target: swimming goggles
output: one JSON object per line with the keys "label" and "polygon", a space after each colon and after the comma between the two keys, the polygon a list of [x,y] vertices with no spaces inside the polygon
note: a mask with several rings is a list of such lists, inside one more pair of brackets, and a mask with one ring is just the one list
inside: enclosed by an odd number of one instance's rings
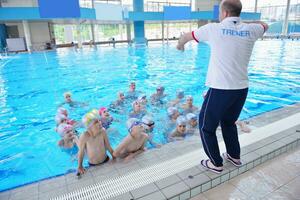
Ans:
{"label": "swimming goggles", "polygon": [[143,123],[139,121],[136,121],[133,123],[132,124],[128,130],[128,132],[132,132],[131,131],[134,126],[137,126],[143,124]]}

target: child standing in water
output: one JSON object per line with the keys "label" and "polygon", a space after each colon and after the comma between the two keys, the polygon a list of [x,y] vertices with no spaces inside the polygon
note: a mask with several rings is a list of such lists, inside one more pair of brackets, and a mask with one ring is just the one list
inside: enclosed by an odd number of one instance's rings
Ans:
{"label": "child standing in water", "polygon": [[89,105],[87,104],[82,102],[76,101],[75,102],[72,98],[72,93],[70,92],[65,92],[63,95],[65,100],[64,102],[58,105],[58,107],[62,107],[63,105],[67,104],[71,107],[81,107]]}

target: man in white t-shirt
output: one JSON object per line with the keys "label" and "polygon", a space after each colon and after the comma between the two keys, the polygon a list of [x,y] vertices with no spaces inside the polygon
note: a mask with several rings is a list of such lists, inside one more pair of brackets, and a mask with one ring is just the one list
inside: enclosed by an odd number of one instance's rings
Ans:
{"label": "man in white t-shirt", "polygon": [[220,13],[219,17],[220,23],[213,23],[207,24],[192,32],[182,35],[178,42],[177,49],[183,51],[186,43],[192,40],[199,42],[204,42],[208,43],[211,49],[210,61],[207,74],[206,85],[209,89],[202,106],[199,116],[199,126],[200,134],[204,149],[209,159],[201,161],[202,166],[216,173],[221,173],[223,169],[223,160],[220,154],[216,134],[216,130],[220,122],[227,153],[222,156],[236,166],[240,166],[242,164],[240,160],[240,148],[237,131],[236,122],[244,105],[248,91],[248,74],[247,69],[248,65],[255,41],[262,36],[268,28],[268,25],[262,22],[243,23],[239,17],[243,6],[239,0],[223,0],[220,5]]}

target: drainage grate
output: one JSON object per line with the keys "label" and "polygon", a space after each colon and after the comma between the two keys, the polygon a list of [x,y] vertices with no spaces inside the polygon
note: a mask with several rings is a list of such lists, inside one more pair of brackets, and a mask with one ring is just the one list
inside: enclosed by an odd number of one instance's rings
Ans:
{"label": "drainage grate", "polygon": [[154,182],[172,175],[192,167],[198,164],[200,159],[204,154],[199,151],[194,151],[178,157],[171,160],[160,163],[143,169],[128,173],[128,174],[118,177],[103,181],[99,183],[86,187],[74,192],[60,196],[52,200],[60,200],[97,199],[108,199],[119,195],[124,193],[141,187],[150,183]]}
{"label": "drainage grate", "polygon": [[[167,161],[155,164],[151,166],[138,170],[134,171],[122,176],[103,181],[93,185],[85,187],[81,189],[52,199],[54,200],[98,200],[102,200],[111,198],[133,190],[139,188],[148,184],[162,179],[185,170],[198,165],[200,160],[207,157],[200,148],[199,151],[195,151],[188,153]],[[250,134],[244,134],[240,136],[240,142],[241,148],[278,133],[282,131],[298,125],[299,123],[300,113],[299,113],[268,125],[264,127],[258,129],[254,131]],[[219,142],[220,152],[225,152],[225,147],[224,142]]]}

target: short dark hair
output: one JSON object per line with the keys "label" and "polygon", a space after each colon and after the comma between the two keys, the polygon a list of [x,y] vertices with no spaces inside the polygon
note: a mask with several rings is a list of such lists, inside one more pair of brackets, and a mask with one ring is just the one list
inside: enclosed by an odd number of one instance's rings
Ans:
{"label": "short dark hair", "polygon": [[230,13],[231,16],[238,17],[240,16],[242,8],[242,4],[239,0],[237,1],[233,1],[227,0],[229,1],[224,1],[222,4],[222,9]]}

